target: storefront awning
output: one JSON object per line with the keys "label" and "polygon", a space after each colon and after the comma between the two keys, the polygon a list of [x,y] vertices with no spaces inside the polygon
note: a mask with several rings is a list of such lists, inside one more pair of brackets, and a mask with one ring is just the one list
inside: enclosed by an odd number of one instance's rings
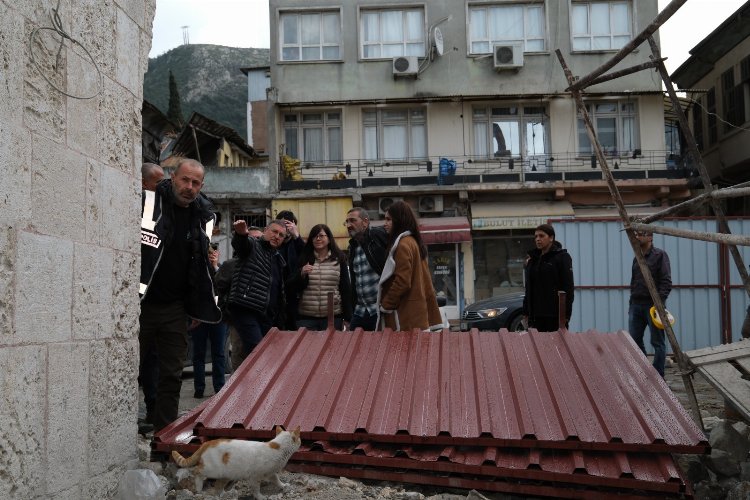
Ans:
{"label": "storefront awning", "polygon": [[[425,244],[429,245],[459,243],[467,241],[471,241],[470,225],[467,217],[442,217],[440,218],[420,218],[419,223],[420,233]],[[371,226],[382,226],[385,221],[371,221]]]}
{"label": "storefront awning", "polygon": [[472,220],[471,229],[478,230],[533,229],[551,218],[574,217],[574,212],[570,203],[565,201],[550,202],[546,201],[532,201],[528,202],[505,202],[471,203]]}

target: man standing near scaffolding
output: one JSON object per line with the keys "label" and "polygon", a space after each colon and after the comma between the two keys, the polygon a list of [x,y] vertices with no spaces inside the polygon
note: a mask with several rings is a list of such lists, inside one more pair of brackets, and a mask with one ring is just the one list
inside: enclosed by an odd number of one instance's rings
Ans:
{"label": "man standing near scaffolding", "polygon": [[[664,373],[666,353],[665,332],[654,324],[650,316],[650,309],[654,305],[649,292],[643,275],[635,257],[632,266],[628,319],[629,323],[629,332],[642,352],[646,354],[643,340],[645,328],[648,323],[654,355],[653,365],[663,378]],[[639,242],[644,258],[653,278],[658,293],[664,305],[672,288],[670,261],[666,252],[653,246],[653,234],[646,232],[636,232],[635,236]]]}

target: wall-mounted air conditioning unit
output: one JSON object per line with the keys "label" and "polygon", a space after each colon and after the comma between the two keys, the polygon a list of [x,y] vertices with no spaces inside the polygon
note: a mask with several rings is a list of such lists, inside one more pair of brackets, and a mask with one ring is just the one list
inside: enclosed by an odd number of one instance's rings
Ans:
{"label": "wall-mounted air conditioning unit", "polygon": [[524,61],[523,57],[524,45],[523,41],[514,41],[510,42],[496,43],[493,47],[493,62],[495,70],[498,71],[509,69],[517,69],[523,66]]}
{"label": "wall-mounted air conditioning unit", "polygon": [[419,213],[434,213],[443,212],[443,195],[426,195],[419,197],[418,208]]}
{"label": "wall-mounted air conditioning unit", "polygon": [[394,202],[398,201],[402,201],[402,197],[398,197],[394,196],[395,197],[383,197],[379,198],[378,210],[380,215],[384,215],[388,209]]}
{"label": "wall-mounted air conditioning unit", "polygon": [[418,56],[399,56],[397,57],[393,57],[392,64],[392,71],[394,76],[415,76],[418,74],[419,66]]}

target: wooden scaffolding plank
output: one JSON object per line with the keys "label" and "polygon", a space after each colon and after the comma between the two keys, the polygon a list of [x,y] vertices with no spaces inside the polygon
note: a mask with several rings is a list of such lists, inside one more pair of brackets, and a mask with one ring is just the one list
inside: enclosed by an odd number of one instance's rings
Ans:
{"label": "wooden scaffolding plank", "polygon": [[750,357],[750,339],[743,339],[743,340],[729,344],[690,351],[684,353],[694,367],[698,367],[704,365],[722,361],[742,358],[746,357]]}
{"label": "wooden scaffolding plank", "polygon": [[750,381],[743,379],[740,372],[728,362],[718,362],[699,367],[698,372],[702,374],[706,379],[724,398],[736,410],[741,413],[746,420],[750,422]]}

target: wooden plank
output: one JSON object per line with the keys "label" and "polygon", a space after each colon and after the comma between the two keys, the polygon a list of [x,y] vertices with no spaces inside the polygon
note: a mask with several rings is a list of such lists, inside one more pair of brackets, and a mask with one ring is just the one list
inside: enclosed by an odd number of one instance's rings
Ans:
{"label": "wooden plank", "polygon": [[750,356],[750,340],[744,340],[738,342],[691,351],[686,351],[685,354],[690,362],[695,367],[711,363]]}
{"label": "wooden plank", "polygon": [[750,382],[741,378],[741,373],[734,367],[727,363],[713,363],[699,368],[698,372],[702,374],[706,379],[735,409],[741,413],[746,420],[750,421]]}
{"label": "wooden plank", "polygon": [[745,376],[750,375],[750,358],[741,358],[736,360],[737,364],[744,370],[744,374]]}

